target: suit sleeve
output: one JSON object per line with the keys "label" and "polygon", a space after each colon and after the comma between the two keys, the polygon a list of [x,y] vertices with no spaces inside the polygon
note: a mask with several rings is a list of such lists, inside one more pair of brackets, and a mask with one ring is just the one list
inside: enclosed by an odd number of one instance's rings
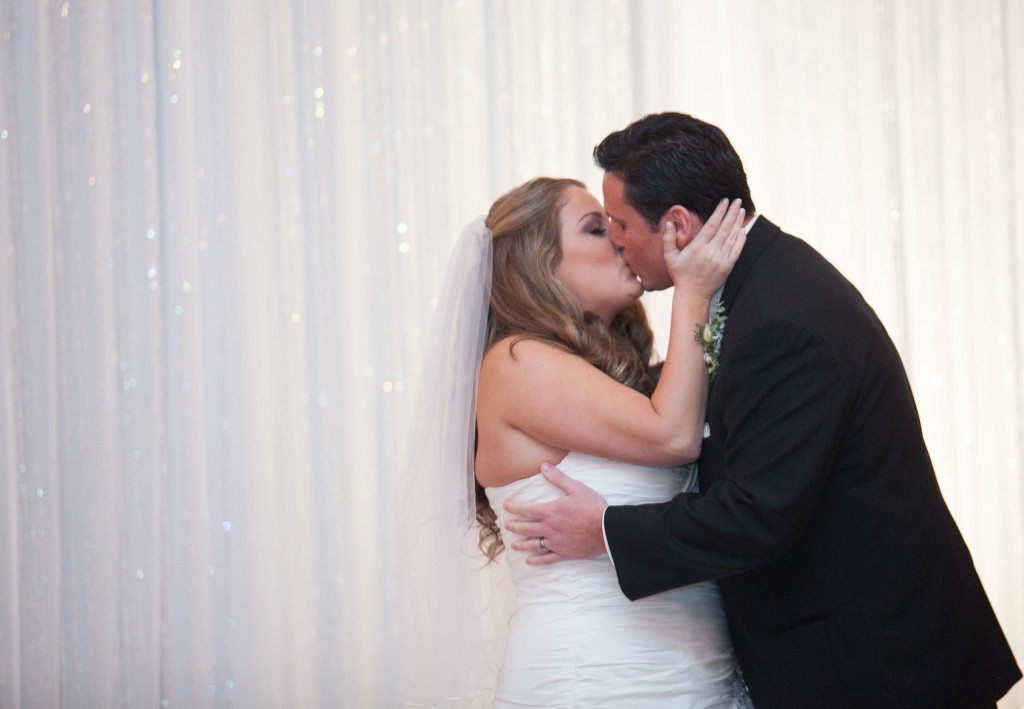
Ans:
{"label": "suit sleeve", "polygon": [[775,321],[725,341],[721,370],[715,383],[722,405],[705,446],[717,447],[716,459],[724,462],[724,468],[713,483],[699,493],[685,493],[664,504],[608,507],[605,517],[605,532],[621,588],[627,597],[635,599],[691,583],[728,576],[759,567],[787,553],[805,527],[828,476],[832,473],[841,430],[843,395],[839,363],[812,330],[787,321]]}

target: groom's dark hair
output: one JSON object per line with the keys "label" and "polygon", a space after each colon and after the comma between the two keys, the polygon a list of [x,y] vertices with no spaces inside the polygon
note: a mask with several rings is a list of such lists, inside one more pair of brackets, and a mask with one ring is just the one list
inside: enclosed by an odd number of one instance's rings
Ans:
{"label": "groom's dark hair", "polygon": [[748,215],[755,210],[741,160],[723,131],[717,127],[685,114],[668,112],[648,115],[621,130],[611,133],[594,148],[594,159],[599,167],[618,176],[624,182],[626,200],[655,228],[665,211],[673,205],[682,205],[706,222],[722,198],[741,198]]}

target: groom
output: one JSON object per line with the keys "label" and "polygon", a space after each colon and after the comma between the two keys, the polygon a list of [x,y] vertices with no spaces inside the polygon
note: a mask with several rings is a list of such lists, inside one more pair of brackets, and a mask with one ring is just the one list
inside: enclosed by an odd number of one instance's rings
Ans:
{"label": "groom", "polygon": [[[754,215],[743,252],[721,294],[727,318],[717,374],[708,397],[704,445],[699,462],[701,493],[683,494],[664,504],[609,507],[598,494],[553,468],[544,473],[567,494],[549,504],[507,504],[510,512],[524,519],[507,523],[510,531],[525,536],[512,547],[537,553],[529,562],[541,564],[610,553],[623,593],[633,600],[710,578],[719,580],[738,658],[756,707],[992,707],[1021,676],[959,532],[939,491],[904,368],[881,322],[854,287],[809,245]],[[604,195],[612,239],[649,291],[672,285],[662,258],[659,222],[674,220],[681,245],[688,243],[722,198],[742,198],[748,214],[755,213],[741,161],[722,131],[690,116],[670,113],[648,116],[605,138],[593,153],[605,173]]]}

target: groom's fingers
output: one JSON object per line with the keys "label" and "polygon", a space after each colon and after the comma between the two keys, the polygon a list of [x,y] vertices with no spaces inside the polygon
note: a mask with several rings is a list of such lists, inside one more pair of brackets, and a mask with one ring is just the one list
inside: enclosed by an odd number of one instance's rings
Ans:
{"label": "groom's fingers", "polygon": [[556,467],[547,463],[542,463],[541,468],[541,472],[547,480],[567,494],[570,494],[579,490],[582,484],[569,476]]}
{"label": "groom's fingers", "polygon": [[556,552],[549,552],[547,553],[541,553],[532,555],[526,558],[525,563],[532,566],[540,566],[553,564],[562,560],[562,557]]}
{"label": "groom's fingers", "polygon": [[550,549],[543,549],[539,547],[539,540],[542,536],[530,536],[516,539],[509,545],[514,551],[527,552],[538,554],[550,553]]}
{"label": "groom's fingers", "polygon": [[515,534],[520,535],[525,538],[545,536],[548,531],[547,526],[541,522],[522,520],[509,520],[505,525],[505,529]]}
{"label": "groom's fingers", "polygon": [[516,500],[509,500],[503,504],[506,511],[515,517],[520,518],[524,521],[529,520],[537,520],[542,519],[543,503],[535,503]]}

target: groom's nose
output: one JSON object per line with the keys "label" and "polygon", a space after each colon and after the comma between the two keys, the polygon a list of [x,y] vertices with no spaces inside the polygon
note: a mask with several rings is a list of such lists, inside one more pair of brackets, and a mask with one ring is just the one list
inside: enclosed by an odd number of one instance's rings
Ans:
{"label": "groom's nose", "polygon": [[624,241],[622,238],[622,230],[613,222],[611,222],[608,227],[608,233],[609,239],[619,252],[624,248]]}

